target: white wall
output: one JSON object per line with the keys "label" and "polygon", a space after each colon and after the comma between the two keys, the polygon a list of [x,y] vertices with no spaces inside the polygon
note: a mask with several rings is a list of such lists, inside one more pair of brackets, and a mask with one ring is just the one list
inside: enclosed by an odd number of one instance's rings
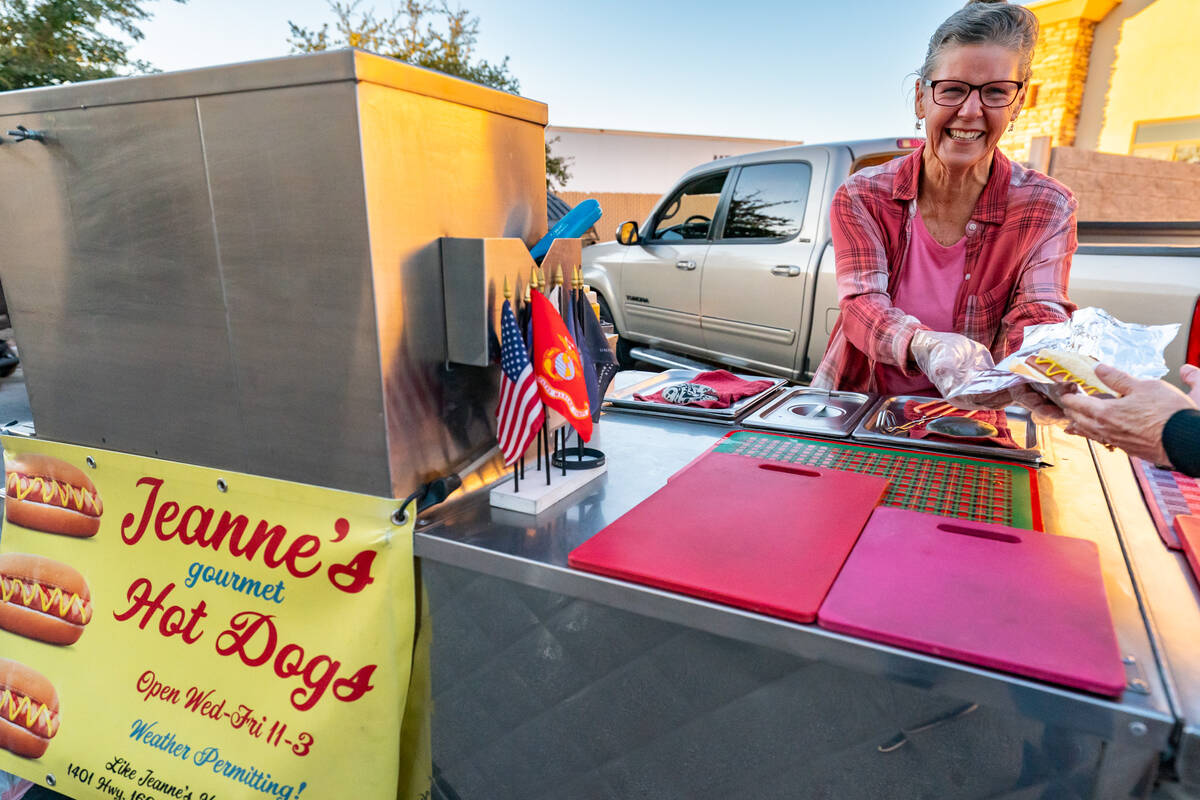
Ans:
{"label": "white wall", "polygon": [[686,170],[715,158],[801,144],[797,141],[715,137],[547,126],[546,141],[559,137],[552,147],[552,155],[575,157],[569,168],[572,178],[565,187],[565,191],[661,194],[670,188]]}

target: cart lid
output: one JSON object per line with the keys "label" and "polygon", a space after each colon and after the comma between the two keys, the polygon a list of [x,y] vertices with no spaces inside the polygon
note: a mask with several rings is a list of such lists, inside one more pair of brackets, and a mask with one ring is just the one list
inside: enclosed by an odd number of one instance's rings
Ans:
{"label": "cart lid", "polygon": [[93,107],[249,91],[352,80],[376,84],[436,98],[545,126],[548,120],[547,106],[542,103],[390,58],[356,49],[341,49],[320,53],[299,55],[133,77],[123,77],[0,93],[0,115],[53,111],[84,107]]}

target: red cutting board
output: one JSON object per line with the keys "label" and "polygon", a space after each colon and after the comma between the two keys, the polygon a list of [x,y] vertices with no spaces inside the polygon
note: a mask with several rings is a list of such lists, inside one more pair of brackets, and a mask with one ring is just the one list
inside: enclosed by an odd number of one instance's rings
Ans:
{"label": "red cutting board", "polygon": [[665,486],[570,553],[568,561],[572,567],[801,622],[812,622],[822,601],[866,521],[888,487],[887,479],[850,472],[709,452],[669,481]]}
{"label": "red cutting board", "polygon": [[1119,696],[1125,685],[1125,675],[1108,606],[1097,547],[1090,541],[885,507],[875,511],[820,610],[818,624],[827,629],[1110,696]]}
{"label": "red cutting board", "polygon": [[1196,580],[1200,583],[1200,516],[1179,514],[1174,517],[1174,528],[1193,574]]}

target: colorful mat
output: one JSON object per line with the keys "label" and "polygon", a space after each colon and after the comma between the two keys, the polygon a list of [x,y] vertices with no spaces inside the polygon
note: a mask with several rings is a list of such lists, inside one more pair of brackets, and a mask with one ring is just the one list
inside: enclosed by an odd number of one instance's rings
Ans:
{"label": "colorful mat", "polygon": [[1200,515],[1200,481],[1177,472],[1159,468],[1147,461],[1131,456],[1130,461],[1149,511],[1160,536],[1168,548],[1181,551],[1182,546],[1173,525],[1176,515]]}
{"label": "colorful mat", "polygon": [[1035,470],[1028,466],[968,457],[957,457],[916,451],[866,446],[753,431],[734,431],[717,442],[710,450],[778,461],[865,473],[888,478],[891,484],[883,500],[884,505],[963,519],[1000,524],[1024,529],[1043,530]]}

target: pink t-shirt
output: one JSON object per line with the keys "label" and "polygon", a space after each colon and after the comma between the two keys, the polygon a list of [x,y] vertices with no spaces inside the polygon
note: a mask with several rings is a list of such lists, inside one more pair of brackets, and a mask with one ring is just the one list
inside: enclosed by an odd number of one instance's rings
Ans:
{"label": "pink t-shirt", "polygon": [[[933,331],[953,332],[954,307],[965,269],[966,237],[949,246],[940,245],[930,234],[918,209],[912,224],[912,234],[902,270],[903,274],[892,298],[893,306],[915,317]],[[882,391],[889,394],[911,394],[937,396],[938,392],[922,373],[906,377],[897,366],[881,365]]]}

